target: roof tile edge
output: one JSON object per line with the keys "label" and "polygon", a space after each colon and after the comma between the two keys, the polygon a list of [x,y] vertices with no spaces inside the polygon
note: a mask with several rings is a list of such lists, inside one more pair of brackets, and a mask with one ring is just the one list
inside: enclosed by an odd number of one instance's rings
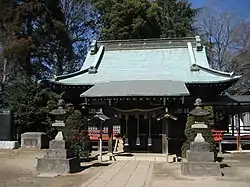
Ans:
{"label": "roof tile edge", "polygon": [[[114,40],[102,41],[98,41],[98,45],[104,45],[106,50],[117,50],[136,49],[163,49],[180,47],[181,48],[186,48],[188,42],[192,43],[193,46],[197,46],[198,49],[199,39],[198,35],[197,37],[193,37],[173,38],[160,38],[144,39],[140,39],[120,40]],[[197,49],[197,51],[201,51],[199,50]]]}

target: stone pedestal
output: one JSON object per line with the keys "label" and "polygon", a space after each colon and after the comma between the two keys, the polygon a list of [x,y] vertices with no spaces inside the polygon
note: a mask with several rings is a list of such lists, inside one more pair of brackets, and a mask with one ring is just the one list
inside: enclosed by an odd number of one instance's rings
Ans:
{"label": "stone pedestal", "polygon": [[195,141],[190,143],[190,150],[187,150],[186,154],[186,158],[182,159],[181,167],[181,171],[182,175],[197,176],[220,176],[221,174],[220,168],[220,164],[216,162],[214,162],[214,153],[210,151],[210,147],[209,143],[205,142],[197,142]]}
{"label": "stone pedestal", "polygon": [[45,149],[45,153],[44,158],[37,158],[37,166],[36,168],[38,173],[57,173],[62,174],[76,172],[79,170],[80,166],[80,162],[78,158],[74,157],[73,158],[73,154],[71,150],[67,149],[67,147],[64,140],[53,140],[51,141],[50,142],[50,148],[46,150]]}
{"label": "stone pedestal", "polygon": [[29,148],[42,149],[46,148],[47,150],[48,146],[48,138],[46,134],[42,132],[26,132],[21,135],[21,148]]}
{"label": "stone pedestal", "polygon": [[18,149],[18,142],[16,141],[0,141],[0,149]]}

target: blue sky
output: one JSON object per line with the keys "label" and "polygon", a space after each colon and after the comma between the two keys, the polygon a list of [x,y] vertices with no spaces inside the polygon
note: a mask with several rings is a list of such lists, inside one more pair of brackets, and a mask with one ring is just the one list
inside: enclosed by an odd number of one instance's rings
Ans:
{"label": "blue sky", "polygon": [[190,0],[194,8],[202,7],[203,6],[209,4],[217,4],[223,9],[228,10],[233,12],[239,16],[246,19],[250,20],[250,0]]}

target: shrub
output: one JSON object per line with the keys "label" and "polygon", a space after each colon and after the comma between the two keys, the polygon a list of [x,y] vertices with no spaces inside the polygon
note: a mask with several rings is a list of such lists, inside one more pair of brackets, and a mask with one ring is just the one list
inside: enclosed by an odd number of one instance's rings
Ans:
{"label": "shrub", "polygon": [[27,78],[23,77],[24,78],[17,78],[13,80],[9,83],[5,85],[4,90],[1,94],[0,103],[1,103],[1,107],[10,109],[12,112],[13,126],[15,135],[19,135],[14,139],[20,141],[20,135],[25,132],[46,132],[51,140],[56,134],[56,130],[52,127],[50,118],[48,118],[48,114],[52,109],[57,107],[57,103],[58,95],[50,90],[49,89],[45,89],[39,84],[33,82]]}
{"label": "shrub", "polygon": [[92,147],[90,139],[87,131],[86,130],[87,120],[83,116],[79,110],[74,110],[69,116],[66,121],[66,125],[64,130],[64,134],[66,142],[68,143],[70,147],[73,151],[76,156],[82,157],[86,157],[91,153],[92,149]]}

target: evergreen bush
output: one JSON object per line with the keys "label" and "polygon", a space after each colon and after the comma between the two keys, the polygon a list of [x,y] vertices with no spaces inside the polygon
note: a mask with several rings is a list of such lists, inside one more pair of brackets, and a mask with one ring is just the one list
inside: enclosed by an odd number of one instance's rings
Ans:
{"label": "evergreen bush", "polygon": [[65,138],[66,142],[68,143],[70,147],[73,151],[75,155],[81,158],[88,157],[90,154],[92,150],[92,146],[91,143],[90,138],[86,129],[87,125],[87,121],[85,117],[83,116],[79,110],[74,110],[68,117],[66,121],[66,125],[64,131],[63,131]]}
{"label": "evergreen bush", "polygon": [[1,92],[0,103],[0,108],[9,108],[12,112],[12,118],[14,131],[13,134],[17,136],[13,139],[21,141],[21,134],[27,132],[44,132],[48,135],[49,139],[53,139],[56,134],[56,129],[51,125],[52,123],[51,119],[48,117],[48,113],[53,109],[57,107],[58,95],[49,89],[45,89],[39,84],[33,82],[26,77],[22,76],[18,76],[10,82],[5,84],[3,92]]}
{"label": "evergreen bush", "polygon": [[[187,120],[185,130],[186,141],[183,144],[181,149],[182,153],[182,157],[186,158],[186,150],[189,150],[190,148],[190,144],[195,138],[197,134],[196,130],[191,128],[195,121],[194,122],[194,117],[189,114],[187,118]],[[205,107],[204,110],[206,110],[211,113],[210,114],[210,115],[206,117],[205,122],[208,127],[208,128],[203,131],[202,133],[204,140],[210,144],[210,151],[214,152],[216,157],[217,153],[216,155],[215,148],[216,148],[215,143],[213,139],[211,128],[211,125],[212,127],[213,123],[211,123],[211,121],[212,117],[210,116],[214,114],[213,113],[211,107]]]}

